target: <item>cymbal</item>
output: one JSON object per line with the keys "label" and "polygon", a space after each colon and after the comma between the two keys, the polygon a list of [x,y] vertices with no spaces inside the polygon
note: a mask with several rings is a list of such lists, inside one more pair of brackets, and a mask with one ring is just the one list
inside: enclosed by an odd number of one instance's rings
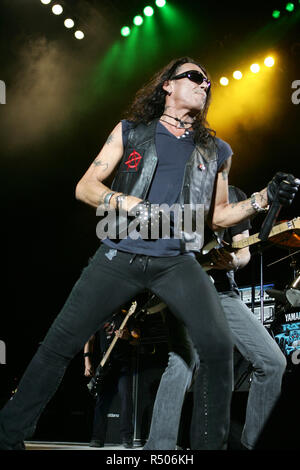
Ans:
{"label": "cymbal", "polygon": [[[300,234],[299,230],[295,229],[289,231],[287,231],[274,236],[269,238],[270,242],[275,244],[289,247],[294,248],[300,247]],[[280,222],[284,222],[286,221],[282,221]]]}

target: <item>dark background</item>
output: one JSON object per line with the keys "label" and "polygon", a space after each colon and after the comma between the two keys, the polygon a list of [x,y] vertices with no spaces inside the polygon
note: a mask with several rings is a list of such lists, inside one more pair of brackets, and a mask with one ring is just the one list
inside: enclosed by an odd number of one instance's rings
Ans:
{"label": "dark background", "polygon": [[[0,338],[7,346],[7,364],[0,366],[0,405],[6,401],[46,332],[59,311],[82,269],[99,244],[95,231],[97,221],[94,211],[74,199],[75,185],[100,150],[111,130],[122,117],[135,92],[155,72],[173,58],[188,55],[197,59],[206,66],[213,80],[213,90],[218,88],[218,78],[242,63],[250,63],[256,55],[276,50],[278,64],[268,91],[271,106],[276,101],[275,111],[270,114],[266,111],[266,120],[237,120],[231,128],[217,129],[217,134],[229,142],[235,153],[230,180],[249,194],[264,188],[276,171],[286,171],[300,177],[300,168],[298,155],[299,107],[291,102],[292,82],[300,78],[298,65],[300,45],[298,35],[299,5],[292,15],[285,13],[277,23],[272,19],[271,12],[277,6],[282,10],[286,2],[265,1],[239,2],[196,2],[192,0],[169,2],[176,10],[179,21],[166,29],[160,21],[160,12],[156,12],[157,32],[153,37],[153,52],[149,43],[145,54],[142,41],[129,53],[130,67],[115,61],[109,69],[107,82],[101,82],[101,71],[108,52],[115,42],[121,50],[121,58],[126,58],[125,41],[119,34],[120,28],[145,6],[147,2],[114,0],[94,1],[64,1],[66,10],[76,17],[86,34],[84,41],[76,41],[62,24],[62,19],[51,14],[48,8],[33,0],[2,0],[0,8],[0,79],[5,81],[7,88],[7,104],[0,107],[2,248],[2,280]],[[50,406],[54,407],[59,399],[71,410],[80,413],[90,406],[86,395],[81,358],[75,358],[67,374],[61,398],[55,398]],[[265,282],[284,288],[294,277],[290,258],[270,267],[266,265],[296,251],[272,244],[263,254]],[[237,275],[241,286],[260,283],[259,256],[254,255],[248,267]],[[87,415],[85,429],[80,431],[69,422],[64,433],[62,427],[56,438],[68,435],[70,440],[87,440],[90,420]],[[281,211],[280,221],[299,216],[299,194],[290,208]],[[257,105],[257,113],[261,114],[261,95],[252,95],[249,87],[249,99]],[[258,216],[253,222],[253,233],[259,230],[264,216]],[[231,106],[230,99],[224,113],[224,121],[230,117]]]}

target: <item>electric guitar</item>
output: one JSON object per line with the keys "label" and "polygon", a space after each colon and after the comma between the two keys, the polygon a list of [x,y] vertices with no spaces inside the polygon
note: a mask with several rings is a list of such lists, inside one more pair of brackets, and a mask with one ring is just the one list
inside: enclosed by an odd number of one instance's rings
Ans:
{"label": "electric guitar", "polygon": [[[102,382],[107,374],[108,370],[105,366],[114,347],[119,337],[115,335],[110,345],[104,355],[101,361],[97,367],[94,375],[87,385],[87,387],[91,395],[95,398],[97,398]],[[120,332],[124,329],[129,318],[135,311],[138,303],[134,301],[131,306],[119,329]]]}
{"label": "electric guitar", "polygon": [[[210,261],[210,251],[216,248],[224,248],[229,251],[233,251],[235,250],[244,248],[255,244],[261,242],[259,238],[259,232],[248,237],[238,241],[236,241],[231,244],[221,244],[218,240],[214,239],[205,245],[202,250],[202,254],[197,258],[202,267],[206,272],[214,268]],[[289,221],[284,222],[274,226],[270,232],[268,238],[270,238],[274,236],[290,230],[300,229],[300,217],[297,217]]]}

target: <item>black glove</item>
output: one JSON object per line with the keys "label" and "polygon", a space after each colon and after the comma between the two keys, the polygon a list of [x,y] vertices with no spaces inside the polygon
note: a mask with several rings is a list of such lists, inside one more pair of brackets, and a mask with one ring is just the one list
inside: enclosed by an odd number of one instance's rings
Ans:
{"label": "black glove", "polygon": [[274,200],[278,202],[283,206],[289,206],[292,202],[298,190],[300,184],[300,180],[295,178],[292,174],[288,174],[280,172],[277,172],[268,185],[267,188],[268,203],[271,204]]}

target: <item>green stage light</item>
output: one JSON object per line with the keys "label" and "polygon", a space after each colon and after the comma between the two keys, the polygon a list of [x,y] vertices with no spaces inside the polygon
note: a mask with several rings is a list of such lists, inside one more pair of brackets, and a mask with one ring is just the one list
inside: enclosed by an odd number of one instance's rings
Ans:
{"label": "green stage light", "polygon": [[287,11],[292,12],[294,9],[295,8],[293,3],[289,2],[288,4],[287,2],[286,9]]}
{"label": "green stage light", "polygon": [[149,17],[153,15],[154,13],[154,11],[152,7],[150,6],[146,6],[143,11],[145,15],[145,16],[149,16]]}
{"label": "green stage light", "polygon": [[121,35],[125,37],[129,36],[131,31],[130,32],[130,28],[127,26],[125,26],[121,28]]}
{"label": "green stage light", "polygon": [[134,17],[133,22],[136,26],[138,26],[142,25],[143,21],[143,20],[142,16],[138,15]]}
{"label": "green stage light", "polygon": [[156,0],[156,2],[155,2],[158,8],[159,7],[164,7],[166,4],[166,0]]}
{"label": "green stage light", "polygon": [[278,19],[280,16],[280,11],[278,10],[274,10],[272,14],[273,18]]}

